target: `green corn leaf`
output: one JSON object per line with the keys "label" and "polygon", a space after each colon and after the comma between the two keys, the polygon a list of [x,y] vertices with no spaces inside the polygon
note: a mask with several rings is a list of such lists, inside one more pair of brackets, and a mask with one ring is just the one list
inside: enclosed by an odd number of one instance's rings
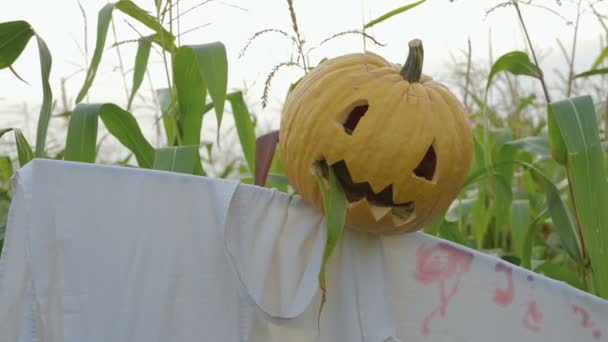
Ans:
{"label": "green corn leaf", "polygon": [[95,50],[85,77],[84,83],[77,96],[75,101],[78,105],[85,97],[95,78],[99,64],[100,64],[106,41],[108,28],[112,17],[112,12],[115,4],[111,3],[104,6],[98,13],[97,34]]}
{"label": "green corn leaf", "polygon": [[168,146],[174,146],[176,143],[177,132],[178,132],[176,116],[173,110],[172,101],[172,97],[171,90],[167,88],[156,89],[156,94],[159,100],[160,112],[161,110],[164,130],[166,137]]}
{"label": "green corn leaf", "polygon": [[529,229],[531,223],[530,214],[530,202],[527,200],[514,200],[511,205],[511,233],[514,253],[521,259],[523,258],[523,253],[527,230]]}
{"label": "green corn leaf", "polygon": [[35,157],[34,153],[32,150],[31,146],[26,139],[22,133],[20,129],[13,129],[17,148],[19,163],[20,167],[24,166]]}
{"label": "green corn leaf", "polygon": [[[3,196],[6,196],[9,201],[12,197],[12,185],[11,178],[14,173],[13,165],[10,156],[0,156],[0,185],[2,188],[2,192],[0,192]],[[2,222],[0,219],[0,225]]]}
{"label": "green corn leaf", "polygon": [[584,291],[587,290],[584,284],[581,280],[578,274],[571,269],[566,266],[567,265],[559,264],[549,261],[547,261],[536,267],[534,271],[556,280],[563,281],[567,283],[572,286]]}
{"label": "green corn leaf", "polygon": [[469,214],[473,205],[476,201],[476,198],[468,198],[464,199],[456,199],[449,208],[444,216],[445,221],[452,223],[461,221],[465,219]]}
{"label": "green corn leaf", "polygon": [[269,174],[267,178],[267,184],[266,186],[270,188],[275,188],[280,191],[287,192],[287,188],[289,184],[289,182],[286,176],[282,174],[270,173]]}
{"label": "green corn leaf", "polygon": [[[169,112],[171,100],[168,95],[168,90],[164,91],[165,98],[163,108],[163,119],[170,147],[172,145],[178,132],[177,127],[179,126],[182,133],[181,145],[194,145],[198,146],[200,144],[202,123],[203,115],[214,107],[214,103],[206,104],[207,84],[202,71],[200,51],[196,48],[189,46],[182,46],[176,50],[173,67],[173,72],[179,112],[179,120],[176,120]],[[205,175],[201,160],[200,155],[196,152],[195,161],[194,174],[201,175]]]}
{"label": "green corn leaf", "polygon": [[13,21],[7,22],[0,23],[0,69],[9,68],[21,54],[27,45],[30,39],[34,36],[35,32],[26,21]]}
{"label": "green corn leaf", "polygon": [[193,174],[195,170],[195,165],[197,161],[198,151],[198,145],[188,145],[186,146],[169,147],[156,149],[153,168],[157,170],[161,170],[189,174]]}
{"label": "green corn leaf", "polygon": [[484,145],[475,136],[473,137],[474,147],[473,164],[471,169],[471,173],[474,173],[480,170],[484,170],[486,166],[485,157],[486,154]]}
{"label": "green corn leaf", "polygon": [[44,153],[46,137],[51,114],[52,98],[52,93],[49,81],[52,63],[52,58],[48,48],[45,42],[41,37],[37,35],[28,23],[24,21],[14,21],[10,22],[0,23],[0,69],[10,67],[23,51],[32,37],[36,36],[38,48],[43,92],[43,99],[40,111],[37,129],[35,152],[35,157],[43,157]]}
{"label": "green corn leaf", "polygon": [[560,130],[559,126],[556,121],[555,114],[552,106],[550,104],[547,109],[547,121],[549,140],[553,158],[557,163],[561,165],[565,165],[567,161],[568,156],[568,152]]}
{"label": "green corn leaf", "polygon": [[235,165],[237,162],[238,161],[234,160],[224,167],[223,171],[218,174],[217,178],[224,179],[228,178],[234,171],[235,169]]}
{"label": "green corn leaf", "polygon": [[477,250],[483,248],[483,242],[489,227],[490,222],[494,211],[494,203],[487,204],[487,185],[485,182],[480,184],[478,190],[478,197],[471,209],[473,234],[474,236]]}
{"label": "green corn leaf", "polygon": [[7,156],[0,156],[0,181],[10,186],[11,177],[12,177],[14,171],[13,168],[11,159]]}
{"label": "green corn leaf", "polygon": [[13,128],[6,128],[4,129],[0,129],[0,137],[4,136],[7,133],[13,131]]}
{"label": "green corn leaf", "polygon": [[78,104],[73,111],[69,122],[65,147],[64,160],[92,163],[94,163],[96,158],[97,145],[98,119],[98,113],[102,105],[100,104]]}
{"label": "green corn leaf", "polygon": [[605,264],[608,257],[608,211],[606,207],[608,200],[608,187],[604,165],[604,158],[597,125],[597,118],[594,104],[591,96],[580,96],[556,102],[551,104],[555,117],[568,152],[567,167],[572,195],[572,199],[575,204],[577,219],[593,274],[594,289],[598,295],[604,298],[608,298],[608,269]]}
{"label": "green corn leaf", "polygon": [[523,166],[529,171],[534,173],[535,177],[542,182],[544,188],[546,200],[546,206],[549,214],[553,222],[555,230],[559,237],[566,251],[575,262],[582,264],[582,258],[579,246],[579,242],[575,233],[574,222],[566,205],[562,199],[558,190],[551,180],[539,169],[532,165],[521,161],[514,161],[518,164]]}
{"label": "green corn leaf", "polygon": [[228,100],[231,105],[237,132],[242,150],[248,165],[249,171],[252,175],[255,171],[256,138],[251,115],[243,98],[242,92],[241,91],[228,95]]}
{"label": "green corn leaf", "polygon": [[182,132],[183,145],[199,145],[200,139],[203,113],[206,100],[207,86],[200,70],[199,61],[195,51],[189,46],[182,46],[176,50],[173,68],[173,73],[174,79],[179,111],[179,120]]}
{"label": "green corn leaf", "polygon": [[593,64],[591,68],[592,69],[597,69],[608,56],[608,47],[605,47],[600,54],[596,59]]}
{"label": "green corn leaf", "polygon": [[327,167],[328,175],[328,181],[323,177],[323,166],[317,165],[315,168],[315,173],[322,197],[326,218],[327,236],[319,278],[319,284],[322,294],[321,306],[319,312],[319,317],[326,299],[325,268],[330,258],[342,235],[345,226],[347,201],[346,196],[334,171],[331,167]]}
{"label": "green corn leaf", "polygon": [[453,222],[449,222],[444,220],[439,227],[438,234],[439,237],[456,243],[467,247],[468,243],[467,238],[459,228],[457,223]]}
{"label": "green corn leaf", "polygon": [[532,222],[528,227],[525,235],[522,249],[521,260],[521,266],[526,268],[531,269],[532,252],[536,238],[539,232],[543,222],[549,217],[549,211],[546,207]]}
{"label": "green corn leaf", "polygon": [[515,147],[506,143],[512,139],[512,133],[509,131],[500,138],[504,138],[496,144],[498,152],[496,159],[497,163],[505,165],[497,170],[499,176],[494,178],[495,204],[495,217],[497,229],[505,235],[511,225],[511,209],[513,197],[512,185],[514,173],[514,170],[512,162],[515,158],[517,151]]}
{"label": "green corn leaf", "polygon": [[214,103],[217,120],[218,132],[217,138],[219,143],[219,135],[222,119],[227,93],[228,65],[225,46],[220,42],[214,42],[206,44],[191,46],[198,58],[200,68],[208,88],[211,97]]}
{"label": "green corn leaf", "polygon": [[152,168],[154,163],[154,158],[155,152],[153,147],[145,138],[134,116],[130,113],[113,104],[104,104],[99,111],[99,115],[108,131],[135,155],[139,166],[143,168]]}
{"label": "green corn leaf", "polygon": [[129,0],[121,0],[116,3],[110,3],[104,6],[98,13],[97,34],[94,53],[85,77],[84,83],[77,96],[75,102],[78,104],[84,99],[94,80],[100,63],[105,46],[109,25],[111,21],[114,8],[116,8],[125,14],[135,19],[155,31],[161,38],[163,42],[162,47],[173,47],[174,36],[163,28],[161,24],[152,16]]}
{"label": "green corn leaf", "polygon": [[288,192],[289,185],[289,181],[285,175],[284,169],[280,159],[279,147],[277,145],[270,167],[269,173],[267,177],[267,181],[266,186],[270,188],[275,188],[280,191],[284,192]]}
{"label": "green corn leaf", "polygon": [[512,51],[501,56],[494,63],[489,74],[486,88],[489,88],[491,82],[495,75],[501,72],[506,71],[516,75],[525,75],[537,78],[541,78],[541,71],[535,64],[531,62],[527,54],[521,51]]}
{"label": "green corn leaf", "polygon": [[398,8],[388,12],[373,20],[364,25],[364,29],[365,29],[369,28],[386,20],[401,13],[405,12],[427,1],[425,0],[421,0]]}
{"label": "green corn leaf", "polygon": [[516,148],[533,154],[539,157],[551,157],[551,150],[548,139],[546,137],[536,136],[531,136],[507,142],[505,144]]}
{"label": "green corn leaf", "polygon": [[137,6],[133,1],[127,0],[119,0],[115,5],[116,8],[125,14],[138,21],[149,28],[156,32],[159,38],[163,40],[165,44],[159,44],[163,46],[167,44],[173,45],[175,38],[172,34],[163,27],[161,23],[159,23],[157,19],[146,11]]}
{"label": "green corn leaf", "polygon": [[576,75],[575,78],[584,78],[592,76],[608,74],[608,68],[602,68],[598,69],[592,69]]}
{"label": "green corn leaf", "polygon": [[44,157],[47,132],[51,116],[53,97],[49,81],[52,64],[52,58],[47,46],[43,39],[37,35],[37,42],[38,46],[43,92],[43,99],[39,115],[36,140],[35,153],[36,157]]}
{"label": "green corn leaf", "polygon": [[127,110],[130,110],[133,101],[137,92],[143,81],[147,66],[149,58],[151,46],[151,41],[144,37],[138,40],[138,47],[133,74],[133,84],[130,96],[128,101]]}
{"label": "green corn leaf", "polygon": [[64,159],[67,160],[85,162],[94,162],[96,157],[98,147],[97,144],[98,118],[100,118],[112,136],[116,138],[135,155],[139,166],[143,168],[152,168],[154,161],[154,149],[144,136],[136,120],[131,113],[130,113],[113,104],[110,103],[106,104],[78,104],[70,117]]}

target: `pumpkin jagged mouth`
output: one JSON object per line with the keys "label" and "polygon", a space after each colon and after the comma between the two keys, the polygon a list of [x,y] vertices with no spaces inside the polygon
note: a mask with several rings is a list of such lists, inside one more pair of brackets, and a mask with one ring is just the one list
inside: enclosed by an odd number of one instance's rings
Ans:
{"label": "pumpkin jagged mouth", "polygon": [[320,159],[316,164],[319,167],[324,178],[328,179],[329,175],[328,168],[331,167],[336,175],[343,189],[349,203],[353,204],[359,202],[364,199],[372,206],[379,207],[391,208],[392,214],[402,222],[407,222],[414,218],[415,207],[415,203],[412,201],[401,203],[395,203],[393,200],[393,185],[391,184],[379,192],[375,193],[368,182],[354,183],[345,161],[341,160],[329,166],[324,159]]}

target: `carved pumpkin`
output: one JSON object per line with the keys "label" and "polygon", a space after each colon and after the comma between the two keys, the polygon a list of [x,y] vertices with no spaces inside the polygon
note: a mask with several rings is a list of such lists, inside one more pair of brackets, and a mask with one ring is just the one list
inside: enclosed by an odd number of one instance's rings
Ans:
{"label": "carved pumpkin", "polygon": [[415,231],[425,226],[446,210],[459,192],[468,173],[472,155],[472,134],[462,105],[446,87],[422,73],[423,49],[420,40],[412,40],[409,45],[410,51],[403,69],[370,52],[351,54],[327,60],[303,77],[288,95],[283,110],[279,137],[280,157],[290,183],[304,199],[323,211],[322,199],[313,170],[320,160],[326,167],[333,167],[348,198],[347,224],[351,229],[385,234]]}

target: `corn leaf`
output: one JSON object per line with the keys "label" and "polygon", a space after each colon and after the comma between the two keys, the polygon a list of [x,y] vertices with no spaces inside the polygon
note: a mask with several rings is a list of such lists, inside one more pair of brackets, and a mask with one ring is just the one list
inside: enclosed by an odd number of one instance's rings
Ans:
{"label": "corn leaf", "polygon": [[21,54],[27,45],[29,41],[34,35],[34,31],[26,21],[13,21],[7,22],[0,23],[0,69],[9,68]]}
{"label": "corn leaf", "polygon": [[85,77],[84,83],[79,92],[75,100],[76,104],[80,103],[85,97],[95,78],[101,60],[105,45],[109,25],[111,20],[114,4],[111,3],[104,6],[98,13],[97,34],[95,50]]}
{"label": "corn leaf", "polygon": [[104,104],[99,111],[99,115],[105,126],[112,135],[116,138],[135,155],[139,166],[143,168],[152,168],[154,163],[154,158],[155,152],[153,147],[145,138],[134,116],[130,113],[113,104]]}
{"label": "corn leaf", "polygon": [[289,183],[287,178],[282,164],[280,158],[279,147],[275,151],[274,156],[271,163],[266,186],[270,188],[275,188],[280,191],[285,192],[289,192]]}
{"label": "corn leaf", "polygon": [[549,217],[549,210],[546,208],[538,214],[529,226],[526,232],[523,244],[522,252],[521,257],[521,266],[526,268],[531,269],[532,252],[536,238],[539,232],[543,222]]}
{"label": "corn leaf", "polygon": [[476,198],[468,198],[464,199],[456,199],[450,206],[444,216],[445,221],[450,222],[458,222],[467,218],[471,210],[472,206],[476,201]]}
{"label": "corn leaf", "polygon": [[552,106],[550,104],[547,109],[547,124],[549,141],[552,153],[553,158],[557,163],[561,165],[565,165],[567,161],[568,156],[568,152],[560,130],[560,128],[556,121],[555,114]]}
{"label": "corn leaf", "polygon": [[35,157],[44,157],[47,132],[51,116],[53,96],[49,81],[52,64],[52,58],[47,46],[43,39],[37,35],[37,42],[38,46],[41,71],[41,75],[43,91],[43,99],[39,115],[36,140],[35,153]]}
{"label": "corn leaf", "polygon": [[[175,116],[163,115],[167,135],[173,139],[168,141],[173,141],[178,133],[177,127],[180,127],[182,134],[182,145],[200,145],[203,115],[213,107],[206,103],[207,85],[200,66],[200,59],[196,50],[189,46],[182,46],[176,50],[173,67],[173,72],[179,112],[179,120],[175,120]],[[205,174],[198,152],[195,159],[195,166],[194,173],[198,175],[205,175]],[[170,108],[169,103],[167,103],[167,108]]]}
{"label": "corn leaf", "polygon": [[405,12],[425,2],[426,2],[426,0],[422,0],[395,9],[388,12],[375,19],[371,20],[371,21],[364,25],[364,30],[365,29],[369,28],[386,20],[401,13]]}
{"label": "corn leaf", "polygon": [[0,138],[6,134],[7,133],[13,131],[13,128],[6,128],[4,129],[0,129]]}
{"label": "corn leaf", "polygon": [[608,257],[608,211],[605,206],[608,201],[608,188],[604,166],[603,153],[597,126],[595,107],[591,96],[580,96],[556,102],[551,104],[558,125],[568,152],[567,168],[577,217],[582,236],[583,244],[586,248],[593,274],[593,280],[594,288],[598,295],[604,298],[608,298],[608,269],[605,264]]}
{"label": "corn leaf", "polygon": [[287,192],[287,187],[289,184],[289,182],[286,176],[282,174],[269,173],[267,179],[267,186],[272,188],[276,188],[280,191]]}
{"label": "corn leaf", "polygon": [[97,149],[98,113],[103,104],[78,104],[73,111],[69,122],[65,147],[64,160],[93,163],[95,162]]}
{"label": "corn leaf", "polygon": [[531,136],[507,142],[504,144],[507,145],[512,146],[520,150],[528,152],[533,154],[539,157],[551,157],[551,149],[547,138],[540,136]]}
{"label": "corn leaf", "polygon": [[531,223],[530,214],[530,202],[527,200],[514,200],[511,205],[511,232],[514,254],[523,260],[523,253],[527,230],[529,229]]}
{"label": "corn leaf", "polygon": [[512,162],[515,158],[517,151],[515,147],[505,143],[512,139],[512,132],[508,131],[503,137],[503,140],[498,142],[496,162],[500,164],[504,164],[504,166],[496,170],[499,176],[495,177],[494,181],[495,201],[495,214],[496,226],[499,231],[503,233],[507,232],[511,226],[511,209],[513,197],[512,185],[514,172],[514,168]]}
{"label": "corn leaf", "polygon": [[5,183],[6,184],[10,187],[10,182],[13,175],[13,168],[11,159],[7,156],[0,156],[0,181]]}
{"label": "corn leaf", "polygon": [[605,47],[600,54],[596,59],[593,64],[591,68],[592,69],[597,69],[608,56],[608,47]]}
{"label": "corn leaf", "polygon": [[100,63],[105,46],[109,25],[111,21],[114,8],[117,8],[125,14],[135,19],[155,31],[162,39],[162,46],[172,48],[173,46],[174,36],[163,28],[161,24],[152,16],[129,0],[121,0],[116,3],[110,3],[104,6],[98,13],[97,34],[94,53],[85,77],[84,83],[77,96],[75,102],[78,104],[83,100],[93,83]]}
{"label": "corn leaf", "polygon": [[467,247],[468,243],[467,238],[459,228],[457,222],[449,222],[444,220],[439,227],[438,234],[439,237],[456,243]]}
{"label": "corn leaf", "polygon": [[534,271],[556,280],[563,281],[567,283],[572,286],[584,291],[587,290],[584,284],[580,279],[577,273],[563,264],[559,264],[549,261],[547,261],[536,267]]}
{"label": "corn leaf", "polygon": [[494,203],[488,204],[487,185],[486,181],[479,184],[477,199],[471,208],[473,234],[475,239],[476,246],[477,250],[482,248],[485,235],[488,230],[494,209]]}
{"label": "corn leaf", "polygon": [[127,0],[119,0],[115,5],[116,9],[120,10],[120,11],[143,24],[157,33],[157,34],[164,44],[161,44],[161,46],[168,44],[172,45],[175,39],[173,35],[162,26],[155,17],[151,15],[146,11],[137,6],[133,1]]}
{"label": "corn leaf", "polygon": [[559,237],[566,251],[575,262],[582,264],[582,258],[578,240],[575,233],[574,222],[569,211],[561,197],[559,192],[556,187],[541,170],[530,164],[519,161],[514,161],[518,164],[523,166],[529,171],[533,173],[536,178],[542,182],[544,188],[546,200],[546,207],[554,225],[554,228]]}
{"label": "corn leaf", "polygon": [[43,39],[37,35],[28,23],[24,21],[13,21],[11,22],[0,23],[0,69],[10,67],[23,51],[31,38],[35,35],[37,41],[41,71],[41,75],[43,91],[43,99],[40,111],[36,137],[35,156],[43,158],[44,154],[46,136],[51,115],[52,97],[52,93],[49,82],[52,63],[52,58],[47,46]]}
{"label": "corn leaf", "polygon": [[13,129],[17,148],[19,163],[20,167],[24,166],[35,157],[34,153],[32,150],[31,146],[23,135],[20,129]]}
{"label": "corn leaf", "polygon": [[319,275],[319,285],[322,292],[322,298],[321,302],[320,313],[326,300],[325,268],[329,259],[330,258],[342,235],[345,223],[347,201],[346,196],[334,171],[331,167],[327,166],[328,175],[328,181],[323,176],[322,166],[317,165],[315,168],[315,174],[317,178],[317,182],[321,192],[326,218],[327,236],[323,256],[321,268]]}
{"label": "corn leaf", "polygon": [[195,50],[188,46],[182,46],[176,50],[173,71],[179,111],[179,120],[182,133],[183,144],[188,145],[199,145],[200,139],[203,113],[206,101],[207,85],[200,69],[200,64]]}
{"label": "corn leaf", "polygon": [[198,58],[200,68],[206,83],[215,108],[218,129],[217,138],[219,143],[219,135],[222,119],[227,93],[228,66],[226,50],[224,45],[220,42],[213,42],[211,43],[191,46]]}
{"label": "corn leaf", "polygon": [[159,170],[190,174],[194,173],[196,163],[198,154],[198,145],[190,145],[186,146],[169,147],[156,149],[153,168]]}
{"label": "corn leaf", "polygon": [[239,91],[228,95],[228,100],[231,105],[237,132],[242,150],[246,160],[250,173],[255,173],[256,138],[252,118],[243,98],[243,94]]}
{"label": "corn leaf", "polygon": [[494,76],[501,72],[509,72],[515,75],[525,75],[537,78],[540,78],[541,72],[539,68],[535,64],[531,62],[527,54],[521,51],[512,51],[501,56],[494,63],[489,74],[486,88],[488,89]]}
{"label": "corn leaf", "polygon": [[592,76],[608,74],[608,68],[602,68],[598,69],[592,69],[576,75],[575,78],[584,78]]}
{"label": "corn leaf", "polygon": [[149,58],[151,46],[151,42],[146,37],[138,39],[138,47],[133,74],[133,83],[131,93],[128,101],[127,110],[130,110],[133,101],[137,92],[143,81],[147,66]]}
{"label": "corn leaf", "polygon": [[156,93],[159,100],[160,112],[161,110],[164,130],[166,137],[168,146],[172,146],[176,144],[178,130],[178,126],[176,116],[173,110],[172,103],[172,98],[170,89],[166,88],[156,89]]}

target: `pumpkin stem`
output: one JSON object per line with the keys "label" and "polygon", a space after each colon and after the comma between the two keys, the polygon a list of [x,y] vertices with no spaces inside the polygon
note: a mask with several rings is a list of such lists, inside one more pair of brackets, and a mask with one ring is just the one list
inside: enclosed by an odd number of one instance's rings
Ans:
{"label": "pumpkin stem", "polygon": [[420,80],[422,72],[422,68],[424,56],[423,48],[421,40],[417,39],[413,39],[408,43],[409,49],[409,53],[406,61],[400,72],[401,76],[406,80],[411,83],[416,83]]}

